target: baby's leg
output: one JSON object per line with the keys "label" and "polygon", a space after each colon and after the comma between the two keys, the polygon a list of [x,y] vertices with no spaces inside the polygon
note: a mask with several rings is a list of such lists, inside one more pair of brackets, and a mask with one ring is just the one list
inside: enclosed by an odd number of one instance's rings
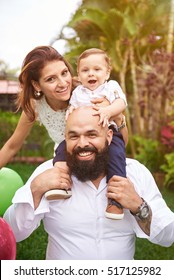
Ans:
{"label": "baby's leg", "polygon": [[[108,166],[107,183],[111,177],[112,179],[112,176],[117,175],[122,177],[126,177],[126,164],[125,145],[121,133],[117,132],[114,129],[114,133],[112,141],[109,147],[109,161]],[[107,218],[114,219],[122,219],[124,216],[123,208],[121,204],[116,201],[112,199],[108,199],[108,203],[105,214]]]}
{"label": "baby's leg", "polygon": [[[55,152],[55,156],[53,160],[53,164],[55,168],[59,168],[60,173],[60,175],[62,171],[64,175],[64,180],[66,180],[65,177],[65,173],[67,173],[67,180],[71,180],[70,178],[69,169],[67,165],[65,160],[66,160],[65,152],[66,146],[65,141],[64,141],[60,143]],[[45,196],[47,200],[51,200],[64,199],[68,198],[72,195],[71,190],[72,189],[53,189],[55,190],[51,190],[45,193]]]}

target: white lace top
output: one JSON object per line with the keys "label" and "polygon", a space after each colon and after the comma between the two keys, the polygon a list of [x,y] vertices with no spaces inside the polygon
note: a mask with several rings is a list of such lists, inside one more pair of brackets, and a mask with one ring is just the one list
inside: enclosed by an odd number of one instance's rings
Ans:
{"label": "white lace top", "polygon": [[49,135],[54,142],[58,144],[64,140],[65,136],[64,137],[65,123],[65,115],[66,109],[55,111],[50,107],[46,101],[45,97],[44,96],[41,100],[37,100],[35,104],[36,104],[36,111],[38,115],[37,120],[38,121],[42,124],[44,125],[47,130]]}

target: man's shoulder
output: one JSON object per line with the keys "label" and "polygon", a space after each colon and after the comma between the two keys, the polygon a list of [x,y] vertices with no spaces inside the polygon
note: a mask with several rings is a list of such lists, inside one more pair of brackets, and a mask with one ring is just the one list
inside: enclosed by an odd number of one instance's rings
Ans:
{"label": "man's shoulder", "polygon": [[137,160],[135,159],[130,158],[126,158],[126,168],[130,169],[133,168],[141,168],[139,169],[143,168],[144,170],[145,166]]}
{"label": "man's shoulder", "polygon": [[53,159],[49,159],[51,160],[48,160],[40,164],[36,169],[36,171],[39,171],[37,172],[41,171],[42,172],[52,167],[53,167]]}
{"label": "man's shoulder", "polygon": [[138,176],[147,173],[147,174],[151,172],[146,168],[144,164],[140,163],[138,160],[130,158],[126,158],[126,169],[128,173],[138,174],[136,175]]}

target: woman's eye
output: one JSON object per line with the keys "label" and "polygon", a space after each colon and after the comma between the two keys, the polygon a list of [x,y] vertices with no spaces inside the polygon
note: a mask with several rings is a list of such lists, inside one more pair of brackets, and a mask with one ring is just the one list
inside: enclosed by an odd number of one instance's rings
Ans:
{"label": "woman's eye", "polygon": [[49,82],[53,82],[55,79],[52,77],[51,77],[46,80]]}
{"label": "woman's eye", "polygon": [[66,75],[70,72],[67,70],[63,71],[62,74],[64,76],[68,76]]}

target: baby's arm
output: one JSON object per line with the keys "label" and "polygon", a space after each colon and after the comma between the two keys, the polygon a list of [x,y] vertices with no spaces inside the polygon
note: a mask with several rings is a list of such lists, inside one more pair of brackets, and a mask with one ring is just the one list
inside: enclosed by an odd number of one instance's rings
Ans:
{"label": "baby's arm", "polygon": [[116,117],[125,110],[126,106],[126,105],[123,99],[119,98],[117,98],[109,105],[105,107],[98,107],[94,106],[94,108],[97,112],[93,115],[99,115],[100,118],[99,123],[100,125],[102,122],[104,127],[110,120],[115,120],[115,116]]}
{"label": "baby's arm", "polygon": [[128,131],[126,123],[125,116],[122,114],[121,114],[117,116],[114,120],[117,125],[117,129],[122,135],[125,143],[125,147],[128,143]]}

